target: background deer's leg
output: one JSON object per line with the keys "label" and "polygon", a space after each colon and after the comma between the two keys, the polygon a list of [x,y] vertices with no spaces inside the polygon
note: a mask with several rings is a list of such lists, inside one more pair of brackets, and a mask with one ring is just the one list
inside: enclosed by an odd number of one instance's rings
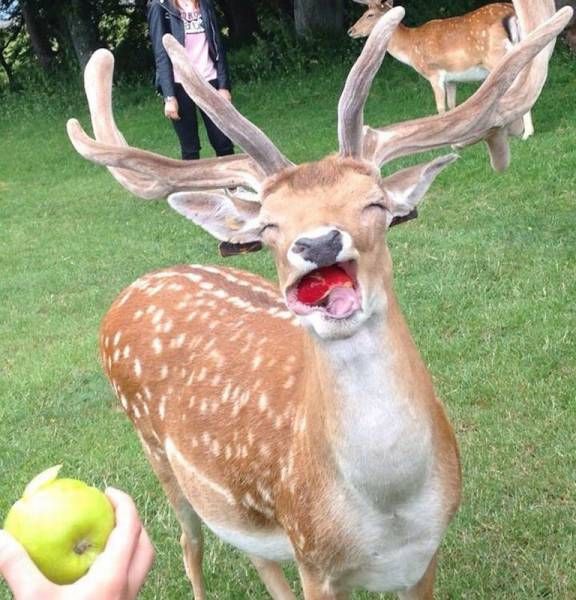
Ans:
{"label": "background deer's leg", "polygon": [[398,595],[400,600],[433,600],[434,596],[434,586],[437,563],[437,554],[430,563],[424,575],[417,585],[410,589],[403,592],[399,592]]}
{"label": "background deer's leg", "polygon": [[438,75],[433,75],[428,79],[432,87],[434,94],[438,114],[444,113],[446,110],[446,92],[445,83],[442,78]]}
{"label": "background deer's leg", "polygon": [[534,134],[534,128],[532,118],[531,111],[528,111],[523,117],[524,131],[521,139],[527,140],[526,139]]}
{"label": "background deer's leg", "polygon": [[446,87],[447,101],[448,109],[453,109],[456,105],[456,96],[457,88],[456,83],[452,82],[447,82]]}
{"label": "background deer's leg", "polygon": [[295,600],[295,596],[290,587],[285,577],[281,567],[278,563],[273,561],[264,559],[253,555],[248,556],[257,570],[261,579],[271,596],[275,600]]}

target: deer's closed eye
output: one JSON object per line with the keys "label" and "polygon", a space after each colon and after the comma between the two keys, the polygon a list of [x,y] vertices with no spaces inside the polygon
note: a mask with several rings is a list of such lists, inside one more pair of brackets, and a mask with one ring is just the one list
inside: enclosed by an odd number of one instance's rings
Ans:
{"label": "deer's closed eye", "polygon": [[366,211],[373,209],[379,209],[384,211],[388,210],[388,209],[384,203],[380,202],[372,202],[365,206],[363,210]]}
{"label": "deer's closed eye", "polygon": [[262,235],[268,232],[269,233],[275,231],[279,229],[278,225],[274,223],[267,223],[262,225],[259,231],[259,235]]}

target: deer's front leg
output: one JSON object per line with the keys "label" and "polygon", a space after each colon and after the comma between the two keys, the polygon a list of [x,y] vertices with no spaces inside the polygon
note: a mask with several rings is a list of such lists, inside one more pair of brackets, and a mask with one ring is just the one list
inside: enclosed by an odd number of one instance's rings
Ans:
{"label": "deer's front leg", "polygon": [[304,600],[348,600],[349,596],[348,591],[337,590],[330,580],[330,579],[312,571],[300,564],[298,565],[303,591]]}
{"label": "deer's front leg", "polygon": [[427,78],[433,90],[437,109],[437,111],[440,115],[446,111],[446,91],[445,82],[442,77],[438,74],[434,74]]}
{"label": "deer's front leg", "polygon": [[254,555],[249,555],[250,559],[257,570],[261,579],[271,596],[275,600],[296,600],[294,595],[285,577],[280,565],[273,561],[263,559]]}
{"label": "deer's front leg", "polygon": [[434,587],[437,563],[437,555],[435,555],[428,567],[424,575],[417,585],[410,589],[398,594],[400,600],[433,600],[434,596]]}
{"label": "deer's front leg", "polygon": [[447,82],[446,85],[447,104],[449,110],[455,108],[456,104],[456,98],[457,90],[456,83],[452,82]]}

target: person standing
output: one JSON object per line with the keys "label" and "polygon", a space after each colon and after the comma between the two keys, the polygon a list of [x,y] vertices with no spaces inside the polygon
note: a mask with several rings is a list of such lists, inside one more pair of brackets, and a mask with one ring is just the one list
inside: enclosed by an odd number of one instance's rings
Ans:
{"label": "person standing", "polygon": [[231,100],[229,71],[224,48],[217,25],[215,12],[211,0],[150,0],[148,6],[148,22],[156,68],[156,89],[163,95],[165,116],[171,120],[180,142],[182,159],[187,160],[199,159],[200,147],[197,110],[201,114],[211,144],[218,156],[234,154],[233,143],[211,120],[204,112],[197,108],[182,86],[179,73],[173,66],[162,42],[163,34],[170,33],[183,45],[191,63],[212,86],[229,101]]}

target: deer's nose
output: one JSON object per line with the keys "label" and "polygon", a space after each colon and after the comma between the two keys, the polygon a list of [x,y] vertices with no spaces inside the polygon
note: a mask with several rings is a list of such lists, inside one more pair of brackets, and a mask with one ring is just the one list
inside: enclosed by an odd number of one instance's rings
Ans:
{"label": "deer's nose", "polygon": [[333,229],[325,234],[314,237],[302,237],[296,240],[292,246],[292,252],[298,255],[304,260],[316,264],[317,267],[329,266],[337,262],[337,258],[343,247],[342,236],[340,231]]}

